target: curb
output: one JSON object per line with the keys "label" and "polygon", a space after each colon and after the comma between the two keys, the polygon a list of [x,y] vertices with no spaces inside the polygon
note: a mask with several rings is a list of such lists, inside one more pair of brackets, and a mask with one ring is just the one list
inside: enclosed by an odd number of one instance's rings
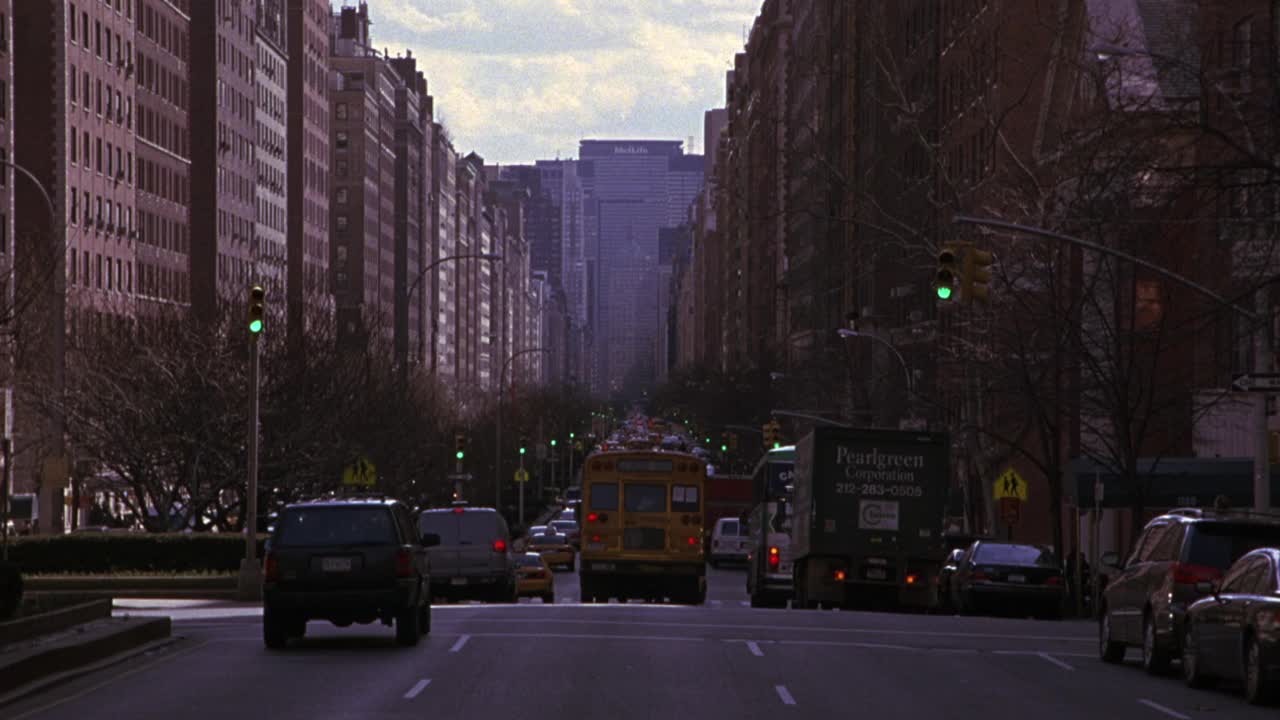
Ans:
{"label": "curb", "polygon": [[111,617],[112,607],[110,599],[98,599],[28,617],[0,623],[0,645],[10,644],[45,634],[57,632],[74,626],[92,621]]}
{"label": "curb", "polygon": [[137,646],[129,650],[112,655],[95,662],[38,679],[4,695],[0,695],[0,707],[11,705],[62,684],[68,683],[85,676],[120,664],[137,657],[166,648],[181,641],[183,637],[167,637]]}
{"label": "curb", "polygon": [[122,587],[92,590],[48,590],[27,593],[27,597],[56,597],[63,596],[81,598],[86,600],[117,599],[179,599],[202,600],[238,600],[238,592],[234,589],[146,589]]}
{"label": "curb", "polygon": [[65,577],[25,578],[25,590],[27,594],[80,591],[91,592],[146,592],[161,591],[165,592],[186,591],[235,591],[237,586],[237,578],[233,576],[223,576],[207,578],[133,577],[73,577]]}
{"label": "curb", "polygon": [[102,635],[75,644],[55,646],[23,655],[0,666],[0,692],[7,698],[14,693],[22,691],[24,686],[86,666],[153,641],[169,638],[171,634],[171,620],[167,617],[143,619]]}

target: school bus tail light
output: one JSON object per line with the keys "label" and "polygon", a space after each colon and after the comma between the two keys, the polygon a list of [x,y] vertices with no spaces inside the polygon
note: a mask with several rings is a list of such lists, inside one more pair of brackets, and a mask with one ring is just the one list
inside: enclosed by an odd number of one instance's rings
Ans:
{"label": "school bus tail light", "polygon": [[778,547],[769,547],[768,563],[771,568],[777,568],[780,564],[780,555]]}
{"label": "school bus tail light", "polygon": [[846,578],[846,571],[842,569],[834,570],[833,577],[834,581],[839,582],[844,582]]}

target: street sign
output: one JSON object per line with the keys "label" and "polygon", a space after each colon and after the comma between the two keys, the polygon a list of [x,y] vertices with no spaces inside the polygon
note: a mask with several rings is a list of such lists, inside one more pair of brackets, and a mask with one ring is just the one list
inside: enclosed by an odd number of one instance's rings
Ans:
{"label": "street sign", "polygon": [[1260,374],[1243,374],[1233,377],[1232,387],[1240,392],[1263,391],[1280,391],[1280,373],[1264,373]]}
{"label": "street sign", "polygon": [[473,475],[469,473],[455,473],[447,476],[447,479],[451,481],[469,481],[473,479]]}
{"label": "street sign", "polygon": [[1021,500],[1015,497],[1005,497],[1000,499],[1000,513],[1001,521],[1007,525],[1017,525],[1020,518],[1020,512]]}
{"label": "street sign", "polygon": [[1009,498],[1014,498],[1020,501],[1024,501],[1028,499],[1027,483],[1013,467],[1008,467],[997,479],[994,486],[994,497],[998,500]]}
{"label": "street sign", "polygon": [[376,466],[365,457],[360,457],[344,469],[342,481],[344,485],[355,486],[372,487],[376,480]]}
{"label": "street sign", "polygon": [[518,468],[515,472],[514,478],[515,482],[520,483],[527,483],[529,479],[529,475],[528,471],[523,468]]}

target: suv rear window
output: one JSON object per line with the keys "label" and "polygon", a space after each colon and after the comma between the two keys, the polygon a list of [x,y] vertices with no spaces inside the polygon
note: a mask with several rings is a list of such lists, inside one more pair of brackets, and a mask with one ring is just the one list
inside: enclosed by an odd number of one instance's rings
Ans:
{"label": "suv rear window", "polygon": [[1187,544],[1184,549],[1185,563],[1213,567],[1224,570],[1249,551],[1258,548],[1280,546],[1280,525],[1275,526],[1244,523],[1195,523],[1189,532]]}
{"label": "suv rear window", "polygon": [[735,536],[739,534],[739,525],[737,521],[726,521],[721,524],[721,535],[728,536]]}
{"label": "suv rear window", "polygon": [[274,544],[279,547],[308,547],[399,544],[391,512],[384,507],[339,506],[335,507],[303,507],[286,509],[280,521]]}
{"label": "suv rear window", "polygon": [[443,512],[423,512],[419,519],[419,528],[422,533],[434,533],[440,536],[440,545],[445,546],[470,545],[486,545],[501,537],[495,513],[467,511],[461,512],[443,511]]}

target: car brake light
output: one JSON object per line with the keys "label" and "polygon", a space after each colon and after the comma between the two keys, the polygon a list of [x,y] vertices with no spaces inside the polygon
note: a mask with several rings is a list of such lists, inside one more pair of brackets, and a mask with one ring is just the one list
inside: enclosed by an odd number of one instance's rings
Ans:
{"label": "car brake light", "polygon": [[974,582],[986,582],[990,580],[990,577],[986,573],[978,571],[974,571],[971,576],[971,580]]}
{"label": "car brake light", "polygon": [[844,582],[847,576],[845,570],[841,569],[834,572],[833,577],[836,582]]}
{"label": "car brake light", "polygon": [[778,567],[780,563],[780,557],[778,547],[769,547],[769,553],[768,562],[771,567]]}
{"label": "car brake light", "polygon": [[396,558],[396,576],[399,578],[411,577],[413,574],[413,560],[411,552],[406,548],[401,548],[398,552]]}
{"label": "car brake light", "polygon": [[908,585],[914,585],[919,581],[918,575],[914,574],[908,574],[905,578],[905,583]]}
{"label": "car brake light", "polygon": [[1211,582],[1221,579],[1222,573],[1219,569],[1207,566],[1178,563],[1172,566],[1171,576],[1175,584],[1194,585],[1200,582]]}
{"label": "car brake light", "polygon": [[1058,575],[1054,575],[1049,577],[1045,580],[1045,584],[1051,586],[1061,586],[1063,582],[1063,578]]}
{"label": "car brake light", "polygon": [[464,509],[460,507],[456,507],[451,511],[455,514],[462,514],[464,511]]}
{"label": "car brake light", "polygon": [[493,541],[492,548],[494,552],[506,552],[507,548],[507,544],[505,540],[499,539]]}
{"label": "car brake light", "polygon": [[687,537],[687,542],[689,546],[696,546],[698,543],[698,538],[692,536]]}
{"label": "car brake light", "polygon": [[264,559],[264,578],[265,582],[277,582],[279,579],[279,565],[276,556],[269,552]]}
{"label": "car brake light", "polygon": [[602,538],[601,537],[600,535],[593,535],[591,538],[592,542],[596,542],[596,543],[600,542]]}

